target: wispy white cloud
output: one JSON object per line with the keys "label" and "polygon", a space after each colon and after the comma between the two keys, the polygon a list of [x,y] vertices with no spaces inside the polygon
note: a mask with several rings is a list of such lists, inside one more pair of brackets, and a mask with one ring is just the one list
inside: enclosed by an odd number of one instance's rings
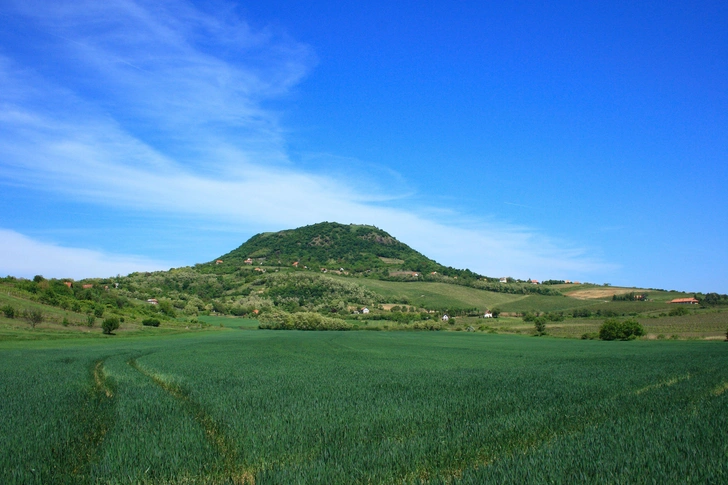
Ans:
{"label": "wispy white cloud", "polygon": [[286,95],[305,75],[315,61],[310,49],[274,32],[254,32],[234,15],[220,16],[203,13],[184,2],[145,3],[119,0],[113,2],[51,3],[46,9],[31,6],[24,13],[61,41],[56,50],[77,77],[50,82],[41,72],[30,73],[16,60],[0,58],[0,156],[0,181],[24,184],[74,197],[132,210],[192,215],[256,231],[300,226],[324,220],[375,224],[440,262],[493,275],[566,277],[610,268],[577,248],[571,249],[534,231],[489,220],[465,220],[445,208],[424,207],[413,210],[403,203],[401,191],[393,191],[370,177],[363,187],[351,171],[311,171],[294,165],[285,152],[285,133],[274,111],[265,108],[266,102]]}
{"label": "wispy white cloud", "polygon": [[173,262],[155,261],[144,257],[106,253],[87,249],[64,247],[36,240],[10,230],[0,229],[0,275],[9,275],[20,277],[31,278],[36,275],[59,278],[65,277],[79,279],[90,277],[106,277],[118,274],[126,274],[136,271],[150,271],[166,269],[180,265]]}

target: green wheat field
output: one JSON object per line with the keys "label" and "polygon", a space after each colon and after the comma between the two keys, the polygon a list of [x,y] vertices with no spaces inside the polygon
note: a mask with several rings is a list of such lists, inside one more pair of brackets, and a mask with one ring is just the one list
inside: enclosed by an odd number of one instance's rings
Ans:
{"label": "green wheat field", "polygon": [[605,342],[457,332],[303,332],[249,331],[244,328],[147,338],[12,341],[0,342],[0,482],[6,484],[92,483],[131,484],[454,483],[727,483],[728,474],[728,347],[721,341],[660,341]]}

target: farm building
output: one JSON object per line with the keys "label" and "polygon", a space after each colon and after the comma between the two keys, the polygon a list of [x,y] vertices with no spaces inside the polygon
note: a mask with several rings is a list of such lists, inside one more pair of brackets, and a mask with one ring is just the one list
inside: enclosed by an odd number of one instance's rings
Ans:
{"label": "farm building", "polygon": [[156,305],[158,304],[158,300],[154,298],[151,298],[147,300],[147,303],[154,305]]}
{"label": "farm building", "polygon": [[361,313],[366,314],[370,313],[369,312],[369,309],[365,307],[361,309]]}
{"label": "farm building", "polygon": [[444,316],[443,314],[442,321],[448,321],[449,319],[449,317],[446,313]]}
{"label": "farm building", "polygon": [[253,261],[251,258],[247,258],[244,262],[245,264],[249,264],[252,265]]}
{"label": "farm building", "polygon": [[224,261],[219,259],[215,261],[215,264],[218,265],[224,263],[222,262]]}
{"label": "farm building", "polygon": [[667,303],[686,304],[699,304],[699,300],[698,300],[694,298],[677,298],[679,299],[674,299]]}

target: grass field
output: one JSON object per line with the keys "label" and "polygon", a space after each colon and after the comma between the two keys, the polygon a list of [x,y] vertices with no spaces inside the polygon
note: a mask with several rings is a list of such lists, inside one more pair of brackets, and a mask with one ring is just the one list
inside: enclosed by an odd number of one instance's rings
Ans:
{"label": "grass field", "polygon": [[411,282],[405,283],[362,278],[355,281],[360,284],[377,293],[382,295],[391,301],[399,303],[402,299],[406,299],[410,304],[427,308],[432,307],[458,309],[477,307],[484,310],[523,299],[525,295],[514,295],[503,293],[490,292],[472,288],[442,283],[428,282]]}
{"label": "grass field", "polygon": [[451,332],[352,332],[238,331],[225,329],[160,337],[26,342],[0,341],[0,482],[8,484],[61,483],[577,483],[724,483],[728,477],[728,348],[724,342],[657,341],[603,342]]}

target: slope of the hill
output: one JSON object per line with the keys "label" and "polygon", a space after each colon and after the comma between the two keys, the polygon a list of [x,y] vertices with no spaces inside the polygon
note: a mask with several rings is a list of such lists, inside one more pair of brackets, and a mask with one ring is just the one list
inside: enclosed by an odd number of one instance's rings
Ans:
{"label": "slope of the hill", "polygon": [[217,273],[232,272],[247,264],[274,266],[306,266],[312,269],[321,270],[343,271],[350,274],[374,272],[389,275],[436,272],[447,275],[476,275],[466,270],[457,270],[446,267],[430,259],[396,239],[386,232],[373,226],[324,222],[290,230],[257,234],[236,249],[198,268],[203,271],[213,271]]}

